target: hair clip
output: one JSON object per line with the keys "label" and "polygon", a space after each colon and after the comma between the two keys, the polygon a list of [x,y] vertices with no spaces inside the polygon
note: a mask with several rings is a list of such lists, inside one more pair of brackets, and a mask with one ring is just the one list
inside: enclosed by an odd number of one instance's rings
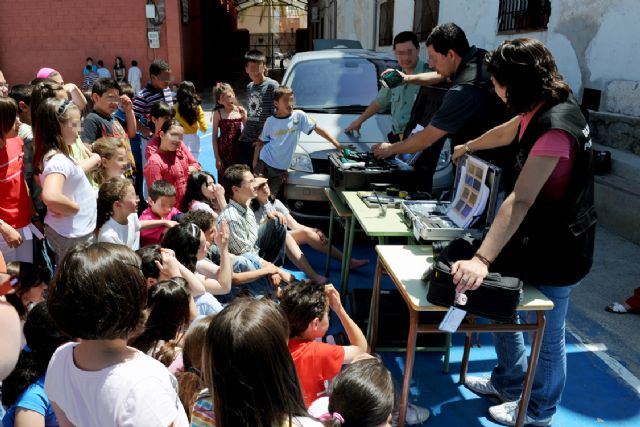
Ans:
{"label": "hair clip", "polygon": [[71,103],[72,102],[67,99],[62,103],[58,109],[57,115],[63,115],[66,110]]}
{"label": "hair clip", "polygon": [[342,425],[345,421],[341,414],[337,412],[330,413],[328,412],[326,413],[321,415],[318,419],[321,421],[328,421],[333,419],[337,420]]}

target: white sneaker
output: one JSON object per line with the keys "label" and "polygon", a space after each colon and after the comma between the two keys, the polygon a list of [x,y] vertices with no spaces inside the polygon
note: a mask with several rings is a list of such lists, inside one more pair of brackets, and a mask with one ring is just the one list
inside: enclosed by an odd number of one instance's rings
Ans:
{"label": "white sneaker", "polygon": [[490,378],[479,377],[471,376],[466,377],[464,385],[470,390],[479,395],[492,396],[497,398],[502,402],[508,402],[510,399],[500,393],[493,385]]}
{"label": "white sneaker", "polygon": [[[499,405],[493,406],[489,408],[489,413],[492,418],[499,423],[509,426],[515,426],[518,415],[519,399],[518,401],[508,402]],[[525,415],[524,425],[544,427],[550,426],[552,422],[552,417],[541,420],[533,420],[529,415]]]}
{"label": "white sneaker", "polygon": [[410,425],[414,425],[421,424],[427,420],[430,416],[430,413],[429,409],[422,407],[409,403],[407,406],[407,410],[405,420],[405,424]]}

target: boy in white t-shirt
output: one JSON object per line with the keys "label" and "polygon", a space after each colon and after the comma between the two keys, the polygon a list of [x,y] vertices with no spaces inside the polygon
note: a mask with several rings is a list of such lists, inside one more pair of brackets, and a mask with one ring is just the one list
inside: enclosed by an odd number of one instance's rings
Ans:
{"label": "boy in white t-shirt", "polygon": [[256,174],[261,174],[266,177],[272,194],[275,198],[281,186],[286,180],[288,169],[301,133],[309,134],[314,131],[333,145],[338,150],[342,150],[342,146],[335,138],[320,127],[305,113],[301,110],[294,110],[294,95],[291,89],[283,85],[274,90],[274,99],[275,111],[274,116],[269,117],[266,121],[256,146],[254,155],[253,168]]}

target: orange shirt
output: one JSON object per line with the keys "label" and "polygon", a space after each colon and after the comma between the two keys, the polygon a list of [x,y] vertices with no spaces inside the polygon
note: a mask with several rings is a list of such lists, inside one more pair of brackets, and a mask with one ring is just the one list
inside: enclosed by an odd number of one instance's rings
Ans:
{"label": "orange shirt", "polygon": [[17,229],[27,226],[31,221],[31,201],[27,184],[24,177],[23,158],[24,157],[23,148],[24,142],[20,137],[6,139],[6,146],[0,150],[0,194],[2,194],[2,203],[0,203],[0,218],[8,224]]}
{"label": "orange shirt", "polygon": [[344,350],[342,346],[336,345],[332,345],[320,342],[297,339],[290,339],[288,343],[288,347],[293,359],[296,369],[306,406],[308,407],[317,399],[326,394],[325,381],[330,381],[340,372],[344,359]]}

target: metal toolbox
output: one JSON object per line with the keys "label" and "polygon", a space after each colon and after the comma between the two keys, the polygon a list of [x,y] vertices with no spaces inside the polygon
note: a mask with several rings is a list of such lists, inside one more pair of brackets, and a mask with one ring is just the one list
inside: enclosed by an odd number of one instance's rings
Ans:
{"label": "metal toolbox", "polygon": [[[469,234],[476,238],[481,238],[493,220],[497,209],[501,169],[477,157],[464,155],[460,160],[456,171],[455,188],[451,201],[403,201],[400,206],[407,224],[412,227],[416,240],[424,242],[446,240],[452,240],[463,235]],[[474,170],[476,164],[482,164],[486,169],[483,183],[486,187],[488,192],[484,208],[473,216],[469,215],[470,223],[465,227],[459,226],[454,218],[457,211],[465,212],[467,207],[461,200],[465,200],[462,195],[467,191],[467,187],[472,188],[479,187],[478,183],[483,180],[470,180],[468,175],[462,176],[462,170]],[[480,187],[475,194],[470,194],[471,198],[480,194]]]}

